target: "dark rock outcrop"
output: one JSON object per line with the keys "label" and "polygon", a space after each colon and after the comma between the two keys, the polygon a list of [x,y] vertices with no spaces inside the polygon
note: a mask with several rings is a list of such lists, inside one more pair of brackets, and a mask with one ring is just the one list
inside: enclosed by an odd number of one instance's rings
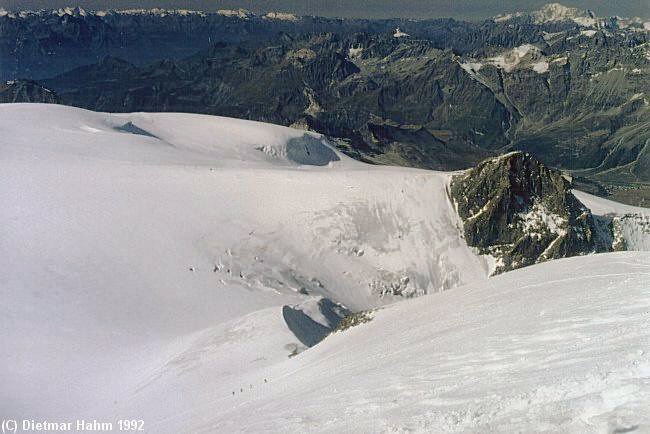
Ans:
{"label": "dark rock outcrop", "polygon": [[592,214],[571,192],[570,183],[562,173],[547,167],[527,153],[513,152],[481,163],[475,168],[455,177],[450,184],[450,193],[457,207],[457,211],[463,222],[465,239],[470,246],[477,248],[480,253],[492,255],[496,260],[495,274],[548,260],[592,253],[607,248],[607,244],[600,242]]}

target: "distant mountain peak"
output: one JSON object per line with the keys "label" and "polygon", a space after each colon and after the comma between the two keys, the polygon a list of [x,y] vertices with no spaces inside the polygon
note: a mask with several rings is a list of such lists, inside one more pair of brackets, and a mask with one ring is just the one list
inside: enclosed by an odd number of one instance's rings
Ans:
{"label": "distant mountain peak", "polygon": [[550,3],[545,5],[540,9],[529,14],[520,12],[498,15],[492,18],[496,22],[503,22],[522,17],[529,17],[536,24],[544,24],[548,23],[572,21],[581,26],[588,27],[592,27],[597,26],[598,20],[594,12],[587,10],[581,10],[577,8],[565,6],[559,3]]}
{"label": "distant mountain peak", "polygon": [[549,3],[542,7],[540,10],[533,12],[532,16],[537,24],[562,21],[573,21],[582,26],[590,27],[597,25],[597,20],[595,14],[589,10],[579,10],[578,8],[568,7],[558,3]]}

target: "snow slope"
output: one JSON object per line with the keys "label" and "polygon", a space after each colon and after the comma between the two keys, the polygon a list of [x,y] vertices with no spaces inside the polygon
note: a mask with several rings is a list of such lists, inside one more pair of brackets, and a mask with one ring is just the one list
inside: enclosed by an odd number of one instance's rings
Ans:
{"label": "snow slope", "polygon": [[430,432],[650,432],[650,254],[625,252],[564,259],[533,266],[450,291],[400,303],[376,312],[373,321],[333,335],[309,351],[243,380],[256,387],[230,397],[227,390],[177,418],[172,415],[164,423],[192,420],[192,432],[252,432]]}
{"label": "snow slope", "polygon": [[[0,337],[6,350],[0,356],[0,407],[3,417],[58,420],[82,418],[109,420],[124,417],[144,419],[147,432],[462,431],[510,430],[597,431],[648,427],[650,268],[648,252],[598,255],[539,265],[487,280],[488,264],[466,247],[460,236],[458,220],[445,192],[450,174],[411,169],[368,166],[337,153],[320,135],[242,120],[183,114],[100,114],[63,106],[0,104],[0,246]],[[325,329],[338,308],[323,297],[355,310],[379,308],[371,322],[331,336],[308,350],[297,332]],[[461,286],[451,291],[388,305],[407,296]]]}
{"label": "snow slope", "polygon": [[[163,361],[179,365],[178,354],[228,354],[218,369],[211,370],[211,381],[226,382],[226,371],[236,377],[247,369],[256,369],[303,348],[287,327],[282,307],[300,304],[314,318],[315,304],[323,295],[354,310],[373,308],[404,296],[441,290],[485,278],[489,267],[464,244],[457,228],[458,220],[445,192],[449,174],[364,165],[337,153],[318,135],[276,126],[224,118],[178,114],[145,114],[107,115],[58,105],[0,105],[0,254],[0,295],[4,301],[0,325],[3,344],[13,350],[0,356],[0,402],[14,413],[59,416],[110,405],[157,376]],[[234,337],[243,346],[232,349]]]}

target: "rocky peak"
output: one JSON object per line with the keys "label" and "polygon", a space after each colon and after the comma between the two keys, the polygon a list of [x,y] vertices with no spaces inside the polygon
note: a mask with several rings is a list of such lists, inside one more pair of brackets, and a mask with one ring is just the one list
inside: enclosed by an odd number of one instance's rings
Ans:
{"label": "rocky peak", "polygon": [[468,244],[477,248],[480,253],[492,255],[496,261],[494,273],[498,273],[548,260],[591,253],[599,250],[592,213],[571,193],[569,180],[560,172],[547,167],[527,153],[513,152],[502,156],[486,160],[464,174],[453,178],[450,188],[450,192],[464,225],[464,235]]}

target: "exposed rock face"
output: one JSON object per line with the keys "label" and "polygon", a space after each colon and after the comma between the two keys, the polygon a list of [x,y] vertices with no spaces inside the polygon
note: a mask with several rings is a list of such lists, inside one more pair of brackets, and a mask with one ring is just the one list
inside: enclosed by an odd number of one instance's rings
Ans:
{"label": "exposed rock face", "polygon": [[560,172],[550,169],[526,153],[514,152],[503,156],[484,161],[475,168],[453,179],[450,190],[464,224],[464,232],[467,243],[476,248],[483,254],[490,254],[497,259],[495,274],[552,259],[588,254],[607,248],[606,244],[599,243],[592,214],[570,191],[570,184]]}
{"label": "exposed rock face", "polygon": [[59,104],[60,100],[57,94],[33,81],[25,80],[12,80],[4,83],[0,83],[0,103],[24,103],[28,102],[37,103],[48,103]]}

